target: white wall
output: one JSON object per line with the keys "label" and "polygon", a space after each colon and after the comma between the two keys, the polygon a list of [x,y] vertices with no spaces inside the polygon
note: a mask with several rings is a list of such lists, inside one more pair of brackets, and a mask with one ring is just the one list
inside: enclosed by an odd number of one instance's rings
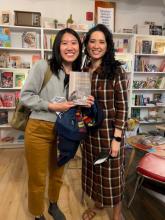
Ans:
{"label": "white wall", "polygon": [[[86,15],[86,11],[94,11],[94,0],[13,0],[0,0],[0,10],[12,10],[37,11],[41,12],[43,17],[50,17],[58,19],[59,22],[65,22],[71,13],[73,16],[73,20],[79,23],[86,23],[85,19]],[[165,22],[165,3],[162,2],[165,0],[112,0],[112,2],[116,2],[116,31],[123,27],[127,28],[131,28],[135,24],[143,24],[144,20],[154,21],[159,25],[163,25]]]}

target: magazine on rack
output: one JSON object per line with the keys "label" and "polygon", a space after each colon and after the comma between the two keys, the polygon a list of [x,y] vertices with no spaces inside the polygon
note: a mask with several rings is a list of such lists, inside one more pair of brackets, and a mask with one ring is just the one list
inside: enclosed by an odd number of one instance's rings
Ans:
{"label": "magazine on rack", "polygon": [[91,95],[91,78],[90,73],[86,72],[76,72],[72,71],[70,74],[69,85],[69,100],[71,100],[77,105],[86,105],[86,101],[88,96]]}

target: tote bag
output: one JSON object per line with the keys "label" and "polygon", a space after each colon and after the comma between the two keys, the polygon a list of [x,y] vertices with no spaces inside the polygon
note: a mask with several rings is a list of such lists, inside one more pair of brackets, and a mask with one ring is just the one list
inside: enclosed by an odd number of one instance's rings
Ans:
{"label": "tote bag", "polygon": [[[24,131],[26,127],[29,117],[31,113],[31,110],[20,102],[18,102],[18,105],[17,103],[16,108],[11,121],[10,124],[13,128],[19,130]],[[48,66],[47,71],[46,71],[43,83],[41,89],[39,93],[40,93],[47,83],[51,77],[52,73],[50,69],[50,66]]]}

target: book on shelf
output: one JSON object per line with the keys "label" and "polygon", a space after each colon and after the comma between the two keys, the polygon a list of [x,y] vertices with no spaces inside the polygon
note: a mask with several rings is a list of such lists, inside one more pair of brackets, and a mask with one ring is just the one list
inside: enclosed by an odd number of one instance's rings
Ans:
{"label": "book on shelf", "polygon": [[90,73],[86,72],[76,72],[72,71],[70,74],[69,83],[69,100],[71,100],[77,105],[86,105],[86,101],[88,96],[91,95],[91,77]]}
{"label": "book on shelf", "polygon": [[8,122],[8,111],[6,110],[0,110],[0,125],[7,124]]}
{"label": "book on shelf", "polygon": [[114,40],[115,52],[122,53],[127,53],[129,50],[129,39],[127,38],[122,39],[124,38],[114,38]]}
{"label": "book on shelf", "polygon": [[48,49],[47,34],[44,33],[44,49]]}
{"label": "book on shelf", "polygon": [[133,89],[140,89],[144,88],[144,86],[146,83],[146,81],[142,80],[133,80]]}
{"label": "book on shelf", "polygon": [[155,52],[156,50],[158,54],[165,54],[165,41],[155,41],[154,46]]}
{"label": "book on shelf", "polygon": [[145,54],[151,54],[152,41],[146,40],[142,40],[142,53]]}
{"label": "book on shelf", "polygon": [[16,107],[19,102],[20,98],[20,91],[16,91],[15,94],[15,105]]}
{"label": "book on shelf", "polygon": [[1,129],[0,136],[0,144],[4,144],[7,143],[5,144],[9,143],[13,143],[15,139],[13,131],[13,129]]}
{"label": "book on shelf", "polygon": [[136,119],[140,120],[140,108],[136,108],[136,109],[133,108],[131,112],[131,116],[132,118],[136,118]]}
{"label": "book on shelf", "polygon": [[135,49],[135,53],[141,53],[142,49],[142,41],[138,39],[136,40]]}
{"label": "book on shelf", "polygon": [[129,57],[125,56],[124,57],[122,56],[123,57],[117,56],[117,61],[118,59],[121,63],[123,68],[126,72],[131,72],[132,68],[132,61]]}
{"label": "book on shelf", "polygon": [[9,60],[8,67],[15,68],[20,68],[21,66],[21,56],[17,55],[9,55]]}
{"label": "book on shelf", "polygon": [[37,48],[37,37],[36,32],[23,32],[22,37],[22,47],[25,48]]}
{"label": "book on shelf", "polygon": [[165,89],[165,77],[159,76],[161,77],[147,77],[146,80],[134,80],[133,83],[133,89]]}
{"label": "book on shelf", "polygon": [[134,71],[140,71],[139,64],[139,59],[141,59],[137,56],[135,56],[134,65]]}
{"label": "book on shelf", "polygon": [[8,67],[9,58],[9,54],[8,53],[4,51],[0,51],[0,68],[4,68]]}
{"label": "book on shelf", "polygon": [[13,72],[5,71],[6,72],[1,72],[0,75],[0,87],[3,88],[13,88]]}
{"label": "book on shelf", "polygon": [[165,89],[165,77],[163,76],[164,77],[161,76],[157,78],[157,81],[155,85],[155,88],[160,89]]}
{"label": "book on shelf", "polygon": [[15,94],[10,92],[6,93],[0,93],[0,101],[1,99],[0,103],[0,107],[5,107],[3,108],[8,107],[15,107]]}
{"label": "book on shelf", "polygon": [[0,47],[11,47],[11,37],[10,28],[6,27],[0,27]]}
{"label": "book on shelf", "polygon": [[24,137],[24,133],[21,131],[20,131],[13,129],[1,129],[0,136],[0,143],[3,144],[1,143],[5,144],[17,142],[15,143],[23,143]]}
{"label": "book on shelf", "polygon": [[162,94],[160,93],[154,93],[153,96],[153,102],[154,100],[157,104],[157,102],[161,102],[161,100]]}
{"label": "book on shelf", "polygon": [[41,59],[41,55],[39,54],[33,54],[32,57],[32,66],[34,64]]}
{"label": "book on shelf", "polygon": [[15,81],[15,85],[13,86],[17,87],[20,87],[20,89],[23,85],[25,81],[25,74],[23,73],[15,73],[14,76],[15,80],[13,81]]}
{"label": "book on shelf", "polygon": [[53,33],[50,37],[50,49],[54,48],[53,47],[54,42],[56,35],[54,34]]}
{"label": "book on shelf", "polygon": [[143,106],[144,104],[144,99],[143,95],[137,95],[136,93],[135,98],[135,106]]}
{"label": "book on shelf", "polygon": [[159,70],[161,72],[165,72],[165,60],[163,60],[160,65]]}
{"label": "book on shelf", "polygon": [[138,61],[139,62],[138,65],[139,71],[146,72],[157,72],[158,70],[158,65],[157,67],[154,63],[150,63],[152,62],[149,58],[145,57],[140,57]]}
{"label": "book on shelf", "polygon": [[54,40],[55,40],[56,34],[50,34],[52,35],[44,34],[44,49],[52,49],[53,48]]}
{"label": "book on shelf", "polygon": [[7,10],[8,11],[0,11],[0,24],[7,25],[11,24],[11,19],[12,15],[11,17],[11,11]]}

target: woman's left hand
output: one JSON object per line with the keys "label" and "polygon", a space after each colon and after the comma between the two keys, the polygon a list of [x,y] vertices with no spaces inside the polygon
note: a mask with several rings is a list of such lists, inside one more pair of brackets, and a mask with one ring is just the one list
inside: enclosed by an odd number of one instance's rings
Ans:
{"label": "woman's left hand", "polygon": [[94,97],[90,95],[90,96],[87,97],[86,104],[87,102],[86,107],[90,108],[94,103]]}
{"label": "woman's left hand", "polygon": [[113,157],[117,157],[119,152],[121,143],[116,141],[117,140],[113,139],[111,145],[111,156]]}

